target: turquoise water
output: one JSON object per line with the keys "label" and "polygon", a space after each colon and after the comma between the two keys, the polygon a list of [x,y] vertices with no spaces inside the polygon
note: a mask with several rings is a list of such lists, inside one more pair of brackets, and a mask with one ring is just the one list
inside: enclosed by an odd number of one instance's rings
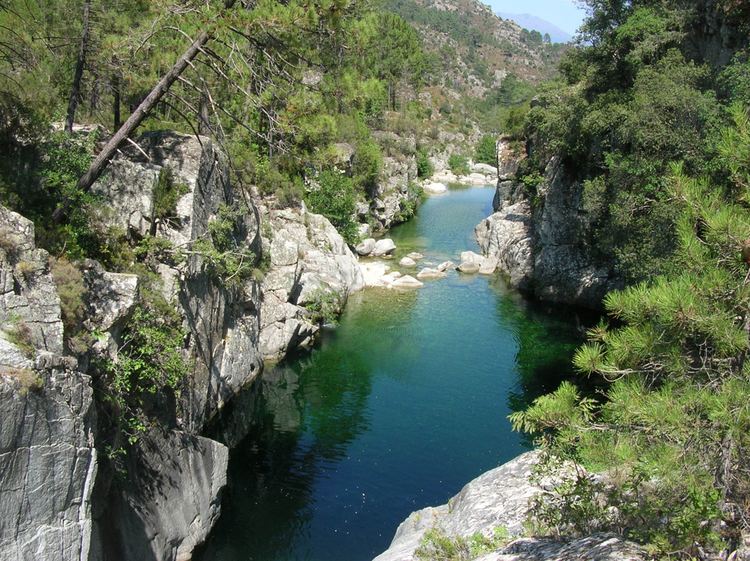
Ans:
{"label": "turquoise water", "polygon": [[[423,289],[412,292],[369,290],[352,297],[337,329],[327,332],[314,352],[265,372],[262,381],[239,397],[228,411],[215,435],[233,447],[222,515],[202,554],[203,561],[367,561],[387,548],[398,525],[412,510],[444,503],[471,479],[528,449],[528,441],[510,429],[507,415],[558,384],[561,378],[570,374],[568,363],[583,331],[576,314],[566,309],[548,309],[528,304],[498,279],[452,273],[446,279],[429,281]],[[391,231],[400,256],[414,250],[424,253],[428,264],[456,258],[462,250],[476,249],[472,228],[491,212],[492,189],[472,187],[427,200],[413,221]]]}

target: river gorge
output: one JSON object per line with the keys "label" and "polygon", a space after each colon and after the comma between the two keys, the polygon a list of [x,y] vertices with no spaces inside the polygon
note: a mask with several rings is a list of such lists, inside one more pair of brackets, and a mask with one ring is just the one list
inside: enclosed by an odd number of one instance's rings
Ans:
{"label": "river gorge", "polygon": [[[261,379],[237,398],[224,413],[211,435],[231,446],[228,481],[220,520],[203,550],[202,561],[325,561],[366,561],[386,549],[399,522],[412,511],[445,502],[469,480],[529,449],[531,443],[512,431],[506,415],[556,387],[560,380],[570,374],[570,356],[583,335],[585,321],[568,308],[529,303],[498,278],[450,272],[446,279],[427,281],[424,288],[413,291],[369,289],[351,296],[338,327],[326,331],[314,351],[266,369]],[[490,213],[494,189],[476,187],[451,190],[445,195],[427,199],[413,220],[389,232],[398,247],[393,265],[405,254],[416,251],[425,255],[422,266],[457,258],[460,252],[476,248],[473,227]]]}

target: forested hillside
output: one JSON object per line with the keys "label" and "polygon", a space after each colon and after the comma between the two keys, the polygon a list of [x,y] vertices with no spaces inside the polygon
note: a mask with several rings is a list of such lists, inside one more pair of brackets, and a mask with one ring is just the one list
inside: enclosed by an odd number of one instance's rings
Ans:
{"label": "forested hillside", "polygon": [[567,52],[561,64],[562,79],[546,86],[525,122],[530,154],[520,172],[532,201],[550,158],[563,162],[571,180],[581,186],[577,236],[596,261],[612,264],[628,288],[605,297],[608,319],[589,333],[590,343],[579,350],[574,362],[581,373],[594,379],[596,391],[587,394],[569,383],[512,418],[517,428],[536,433],[551,455],[604,474],[595,478],[580,470],[557,488],[556,499],[536,502],[534,519],[537,531],[571,536],[609,530],[648,545],[655,558],[707,558],[734,550],[750,530],[750,475],[747,462],[750,430],[748,347],[750,201],[750,67],[747,48],[750,13],[745,2],[692,2],[669,1],[591,2],[582,34],[588,45]]}

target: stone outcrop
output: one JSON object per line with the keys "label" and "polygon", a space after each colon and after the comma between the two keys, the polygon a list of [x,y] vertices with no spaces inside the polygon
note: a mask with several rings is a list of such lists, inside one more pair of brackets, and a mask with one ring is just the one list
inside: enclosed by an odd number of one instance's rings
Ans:
{"label": "stone outcrop", "polygon": [[365,281],[356,258],[341,236],[326,218],[309,212],[303,208],[277,210],[261,208],[261,215],[268,225],[269,236],[262,241],[270,257],[270,267],[261,283],[262,299],[260,315],[259,350],[265,359],[276,360],[281,359],[291,350],[308,347],[312,344],[319,329],[317,322],[311,317],[310,309],[327,302],[340,310],[350,294],[363,288]]}
{"label": "stone outcrop", "polygon": [[376,230],[385,230],[408,219],[411,215],[404,210],[415,207],[419,199],[419,193],[410,187],[417,179],[416,150],[416,138],[409,136],[403,137],[389,131],[374,131],[373,136],[381,146],[385,148],[381,176],[375,189],[370,195],[371,202],[366,215],[359,215],[360,220],[366,221],[370,219],[375,221]]}
{"label": "stone outcrop", "polygon": [[0,301],[0,329],[7,333],[13,333],[31,347],[61,355],[63,348],[63,325],[61,320],[60,301],[50,271],[47,252],[36,248],[33,222],[0,205]]}
{"label": "stone outcrop", "polygon": [[186,561],[192,558],[193,549],[204,541],[220,514],[220,493],[226,483],[228,450],[224,445],[209,439],[174,430],[170,431],[156,430],[142,438],[128,456],[127,480],[124,484],[131,492],[111,494],[109,512],[115,515],[99,519],[100,533],[94,545],[95,558],[104,559],[160,560]]}
{"label": "stone outcrop", "polygon": [[[93,187],[93,192],[106,198],[112,211],[101,217],[107,224],[124,229],[136,238],[151,233],[168,240],[178,247],[185,247],[208,236],[209,225],[225,207],[237,209],[242,218],[237,230],[237,243],[246,247],[257,255],[260,251],[259,220],[255,211],[234,189],[229,180],[229,170],[226,158],[209,138],[166,132],[144,134],[137,142],[143,152],[131,147],[111,163],[106,173]],[[182,392],[183,427],[190,431],[197,431],[242,387],[251,381],[261,371],[261,357],[257,350],[259,323],[260,292],[252,279],[240,287],[228,285],[211,273],[202,257],[194,254],[177,266],[160,265],[159,269],[166,298],[178,307],[191,334],[187,351],[195,360],[195,368]],[[177,202],[172,218],[164,219],[154,218],[154,190],[161,173],[170,173],[174,184],[182,186],[183,193]]]}
{"label": "stone outcrop", "polygon": [[420,546],[427,531],[433,529],[450,538],[471,536],[479,532],[491,538],[497,528],[504,528],[512,541],[495,552],[479,557],[483,561],[544,561],[553,559],[557,561],[645,561],[647,557],[644,551],[636,545],[610,535],[597,535],[575,540],[555,540],[544,538],[520,538],[524,530],[523,524],[527,516],[530,499],[543,490],[529,480],[532,468],[538,457],[537,452],[530,452],[484,474],[468,484],[445,505],[426,508],[411,514],[399,527],[388,550],[373,561],[416,561],[415,552]]}
{"label": "stone outcrop", "polygon": [[583,233],[585,218],[581,200],[582,186],[570,178],[561,164],[554,158],[549,162],[542,182],[536,186],[534,197],[530,196],[526,187],[514,178],[520,162],[525,156],[515,155],[508,139],[499,142],[498,160],[500,173],[493,206],[495,213],[477,226],[475,233],[483,253],[496,259],[500,270],[509,278],[512,285],[543,300],[598,308],[605,293],[620,286],[620,282],[606,265],[599,265],[589,253],[585,243]]}

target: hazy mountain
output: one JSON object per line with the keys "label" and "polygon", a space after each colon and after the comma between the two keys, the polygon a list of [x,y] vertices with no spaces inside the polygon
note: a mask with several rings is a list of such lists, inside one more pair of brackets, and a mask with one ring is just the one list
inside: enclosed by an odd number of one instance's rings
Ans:
{"label": "hazy mountain", "polygon": [[387,9],[401,15],[420,32],[425,48],[441,65],[442,86],[475,98],[481,98],[491,89],[499,87],[508,75],[512,75],[525,82],[535,84],[553,76],[562,50],[559,46],[547,45],[524,32],[517,23],[501,19],[487,6],[479,0],[385,0],[384,4]]}
{"label": "hazy mountain", "polygon": [[531,14],[517,14],[501,12],[497,15],[505,19],[510,19],[514,21],[522,27],[531,30],[539,31],[543,35],[548,32],[553,42],[564,43],[571,40],[572,36],[552,23]]}

